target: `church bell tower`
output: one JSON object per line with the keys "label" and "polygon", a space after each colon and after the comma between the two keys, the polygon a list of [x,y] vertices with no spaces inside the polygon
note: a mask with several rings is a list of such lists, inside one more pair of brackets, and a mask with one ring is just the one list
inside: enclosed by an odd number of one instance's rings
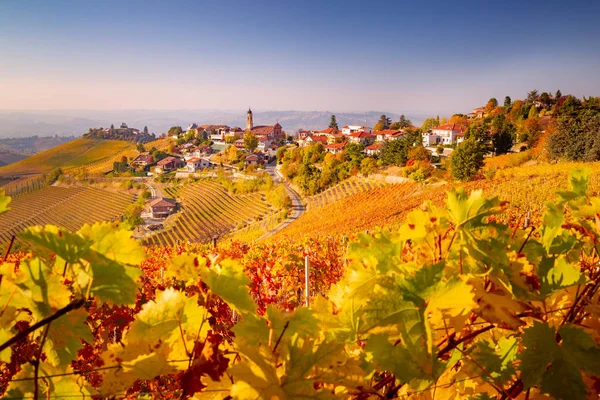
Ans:
{"label": "church bell tower", "polygon": [[249,108],[247,113],[246,124],[246,131],[251,131],[253,128],[253,115],[251,109]]}

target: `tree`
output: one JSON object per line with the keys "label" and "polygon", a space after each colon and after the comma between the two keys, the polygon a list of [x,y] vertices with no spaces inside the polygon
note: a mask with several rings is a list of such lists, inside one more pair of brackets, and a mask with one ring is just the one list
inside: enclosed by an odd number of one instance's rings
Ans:
{"label": "tree", "polygon": [[412,122],[408,119],[406,118],[404,114],[401,114],[398,122],[399,126],[400,129],[407,128],[408,128],[412,126]]}
{"label": "tree", "polygon": [[555,96],[555,101],[558,101],[562,96],[562,94],[560,90],[557,90]]}
{"label": "tree", "polygon": [[428,118],[424,120],[422,124],[421,129],[422,132],[426,132],[438,126],[439,126],[439,116],[438,119],[434,118]]}
{"label": "tree", "polygon": [[468,119],[465,115],[461,114],[453,114],[448,121],[448,123],[453,124],[459,124],[466,125],[468,121]]}
{"label": "tree", "polygon": [[110,128],[111,131],[114,130],[114,125],[112,124],[111,123]]}
{"label": "tree", "polygon": [[391,124],[391,119],[384,114],[382,114],[379,120],[376,124],[374,128],[374,130],[379,131],[384,130],[389,128]]}
{"label": "tree", "polygon": [[146,136],[147,135],[149,134],[148,129],[148,127],[146,126],[144,126],[143,132]]}
{"label": "tree", "polygon": [[505,106],[508,110],[511,106],[512,101],[510,96],[505,96],[504,103],[504,108]]}
{"label": "tree", "polygon": [[574,117],[564,117],[559,119],[556,131],[554,134],[548,136],[548,143],[547,145],[550,157],[554,159],[565,159],[573,161],[595,161],[600,160],[600,137],[597,132],[600,132],[600,112],[595,112],[588,110],[582,110]]}
{"label": "tree", "polygon": [[539,115],[539,114],[535,105],[532,105],[529,110],[527,119],[533,118],[537,118]]}
{"label": "tree", "polygon": [[444,147],[441,145],[439,145],[436,149],[437,155],[440,156],[442,155],[444,151]]}
{"label": "tree", "polygon": [[244,136],[244,146],[248,151],[253,152],[258,146],[259,142],[257,136],[250,132],[247,132]]}
{"label": "tree", "polygon": [[485,107],[485,111],[486,113],[490,113],[498,106],[498,102],[496,98],[490,98]]}
{"label": "tree", "polygon": [[496,155],[508,153],[513,145],[516,134],[516,127],[511,123],[506,120],[504,115],[498,115],[492,122],[492,133],[491,137],[492,141],[492,146]]}
{"label": "tree", "polygon": [[339,129],[338,126],[337,120],[335,115],[331,115],[331,119],[330,121],[329,128],[333,128],[337,130]]}
{"label": "tree", "polygon": [[421,145],[422,146],[417,146],[412,148],[408,153],[408,158],[417,161],[427,161],[430,159],[431,153],[425,147]]}
{"label": "tree", "polygon": [[549,108],[552,104],[552,99],[550,94],[546,92],[543,92],[539,97],[539,102],[541,103],[542,107],[546,109]]}
{"label": "tree", "polygon": [[526,103],[530,105],[534,103],[538,100],[539,94],[538,95],[538,90],[535,89],[527,93]]}
{"label": "tree", "polygon": [[126,220],[132,228],[144,223],[143,219],[140,217],[144,207],[139,203],[133,203],[126,207],[124,214]]}
{"label": "tree", "polygon": [[370,157],[365,157],[361,162],[360,166],[360,170],[363,175],[367,176],[373,173],[377,168],[377,162],[374,158]]}
{"label": "tree", "polygon": [[386,142],[383,146],[380,153],[380,159],[383,165],[392,165],[401,166],[405,165],[409,158],[408,154],[415,144],[422,143],[421,135],[417,132],[410,132],[399,139]]}
{"label": "tree", "polygon": [[146,150],[143,144],[142,143],[138,143],[137,146],[137,151],[141,153],[146,152]]}
{"label": "tree", "polygon": [[484,151],[479,143],[474,139],[468,139],[457,146],[450,158],[451,168],[453,176],[458,180],[465,181],[472,179],[484,164]]}
{"label": "tree", "polygon": [[181,127],[182,126],[172,126],[168,131],[168,135],[171,136],[180,135],[183,131]]}

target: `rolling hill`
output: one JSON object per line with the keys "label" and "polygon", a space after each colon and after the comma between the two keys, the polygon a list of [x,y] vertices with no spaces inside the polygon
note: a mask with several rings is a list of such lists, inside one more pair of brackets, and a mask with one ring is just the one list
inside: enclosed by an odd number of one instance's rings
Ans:
{"label": "rolling hill", "polygon": [[1,151],[0,149],[0,166],[3,166],[11,164],[27,158],[27,156],[20,154],[8,151]]}
{"label": "rolling hill", "polygon": [[18,176],[39,174],[49,172],[58,167],[64,168],[68,168],[91,164],[106,160],[118,154],[129,150],[134,151],[136,146],[130,142],[113,140],[97,140],[80,138],[63,144],[6,166],[0,167],[0,177],[5,176]]}

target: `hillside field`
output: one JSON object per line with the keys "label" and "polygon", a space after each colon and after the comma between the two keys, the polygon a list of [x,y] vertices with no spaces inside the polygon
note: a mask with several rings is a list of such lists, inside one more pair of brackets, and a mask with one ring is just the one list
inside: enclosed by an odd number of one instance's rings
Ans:
{"label": "hillside field", "polygon": [[188,184],[180,188],[166,188],[166,194],[170,197],[177,198],[180,203],[178,211],[166,219],[164,229],[153,234],[144,240],[146,244],[163,245],[174,245],[187,242],[209,242],[213,237],[220,236],[238,226],[249,223],[267,214],[271,209],[261,193],[238,194],[232,196],[219,182],[212,180],[204,180],[192,184]]}
{"label": "hillside field", "polygon": [[569,186],[569,174],[573,169],[588,168],[592,172],[589,187],[590,195],[598,195],[600,191],[600,162],[589,163],[565,162],[556,164],[525,165],[517,167],[510,167],[497,171],[494,177],[465,183],[450,183],[434,185],[427,185],[413,182],[389,185],[359,192],[336,201],[318,203],[312,201],[312,207],[301,217],[275,236],[290,238],[306,236],[329,236],[352,235],[358,232],[379,227],[396,226],[403,222],[407,213],[428,201],[440,206],[445,205],[448,190],[464,187],[467,192],[481,189],[486,197],[498,196],[500,200],[509,202],[507,210],[503,213],[503,222],[513,225],[522,224],[529,212],[532,225],[540,225],[547,202],[555,199],[555,193],[559,190],[566,190]]}
{"label": "hillside field", "polygon": [[6,166],[0,167],[0,177],[5,176],[14,176],[38,174],[49,172],[58,167],[65,168],[77,167],[98,162],[109,159],[125,151],[131,150],[135,150],[135,146],[132,142],[112,140],[96,140],[80,138],[45,151]]}
{"label": "hillside field", "polygon": [[52,224],[75,231],[85,224],[114,219],[120,217],[126,206],[133,202],[133,196],[121,193],[116,193],[94,188],[69,188],[49,186],[13,198],[8,212],[0,216],[0,243],[4,244],[9,241],[13,235],[17,235],[30,226]]}

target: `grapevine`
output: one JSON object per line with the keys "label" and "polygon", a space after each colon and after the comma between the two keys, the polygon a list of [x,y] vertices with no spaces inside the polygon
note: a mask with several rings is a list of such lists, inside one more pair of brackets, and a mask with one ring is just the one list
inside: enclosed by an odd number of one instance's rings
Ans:
{"label": "grapevine", "polygon": [[[130,232],[110,223],[87,225],[75,232],[52,226],[30,228],[20,235],[32,245],[32,253],[7,256],[0,270],[0,351],[1,391],[9,398],[52,396],[67,397],[134,398],[150,394],[167,398],[184,398],[211,393],[238,399],[331,398],[522,398],[584,399],[598,397],[600,366],[600,268],[600,199],[592,195],[588,171],[574,170],[569,177],[570,189],[562,190],[548,204],[538,224],[503,223],[510,205],[496,198],[486,198],[480,190],[451,189],[443,201],[429,201],[406,213],[399,227],[358,234],[349,244],[337,237],[308,239],[276,238],[263,243],[231,243],[214,248],[204,245],[144,248],[130,237]],[[311,262],[311,308],[302,306],[300,277],[306,255]],[[0,195],[0,212],[6,212],[10,199]]]}

